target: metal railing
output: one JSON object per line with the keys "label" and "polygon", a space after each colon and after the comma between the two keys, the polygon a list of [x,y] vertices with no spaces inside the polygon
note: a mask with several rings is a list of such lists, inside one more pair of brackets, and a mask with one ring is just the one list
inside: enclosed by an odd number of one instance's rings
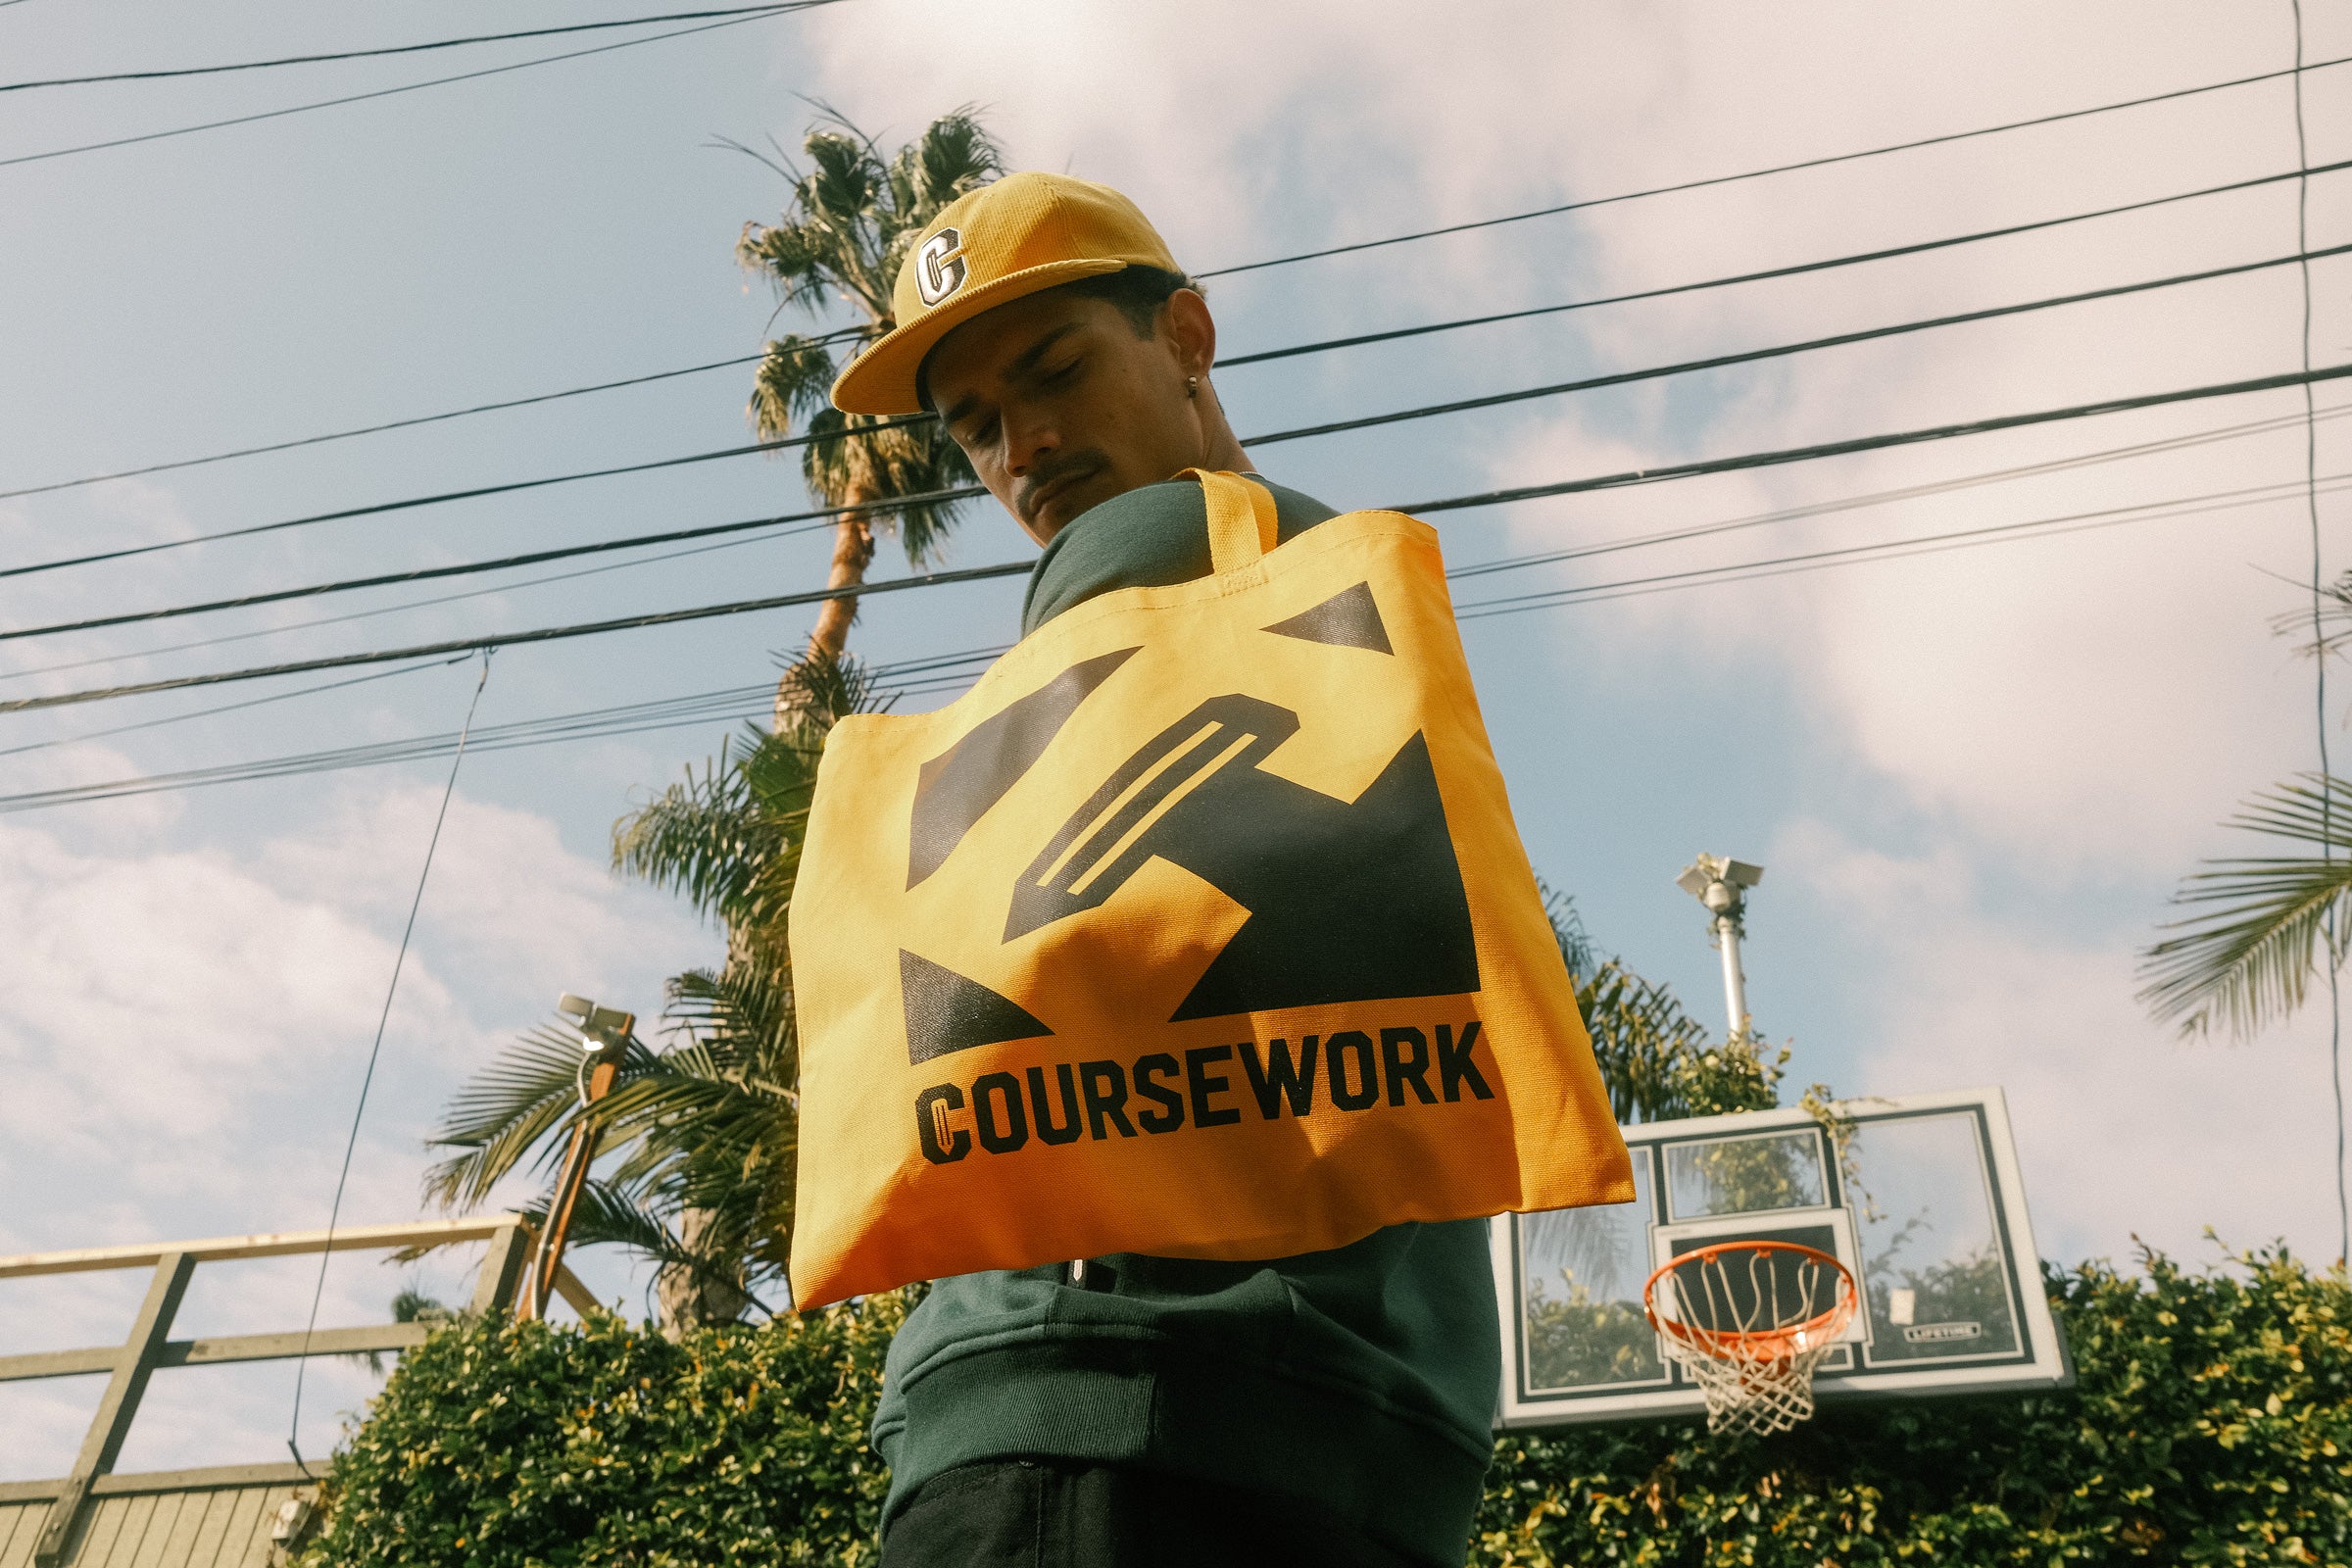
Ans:
{"label": "metal railing", "polygon": [[[510,1309],[529,1256],[533,1231],[519,1215],[498,1214],[474,1218],[265,1235],[0,1256],[0,1279],[149,1267],[152,1279],[126,1341],[107,1346],[0,1356],[0,1383],[104,1373],[109,1380],[70,1473],[54,1480],[0,1483],[0,1504],[50,1503],[33,1557],[41,1565],[61,1563],[71,1555],[88,1502],[110,1495],[306,1483],[317,1478],[300,1464],[286,1462],[118,1475],[113,1471],[152,1375],[161,1369],[402,1349],[421,1345],[438,1324],[419,1322],[174,1340],[172,1322],[199,1263],[325,1252],[361,1251],[488,1241],[469,1308],[475,1314]],[[584,1316],[601,1309],[590,1292],[559,1263],[552,1288]]]}

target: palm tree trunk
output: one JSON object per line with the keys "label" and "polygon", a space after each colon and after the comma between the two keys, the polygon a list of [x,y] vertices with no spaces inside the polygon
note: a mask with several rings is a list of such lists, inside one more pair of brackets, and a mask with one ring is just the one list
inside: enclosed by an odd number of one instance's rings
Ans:
{"label": "palm tree trunk", "polygon": [[[673,1266],[663,1269],[656,1282],[659,1319],[663,1337],[676,1342],[695,1329],[738,1321],[750,1298],[724,1279],[703,1272]],[[680,1211],[678,1235],[687,1251],[701,1252],[714,1216],[710,1210],[689,1207]]]}
{"label": "palm tree trunk", "polygon": [[[877,546],[869,515],[862,509],[845,512],[837,520],[835,541],[826,587],[832,591],[862,585]],[[857,612],[858,600],[855,594],[824,601],[809,637],[808,652],[809,659],[837,659],[845,652],[848,635]],[[779,682],[775,710],[775,725],[780,729],[791,722],[798,706],[787,679]],[[858,509],[877,498],[868,486],[854,486],[843,504]]]}

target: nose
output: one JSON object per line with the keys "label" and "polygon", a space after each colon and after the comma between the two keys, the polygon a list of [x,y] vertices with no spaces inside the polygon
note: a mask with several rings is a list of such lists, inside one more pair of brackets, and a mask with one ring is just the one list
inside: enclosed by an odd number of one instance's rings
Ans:
{"label": "nose", "polygon": [[1014,479],[1026,477],[1033,468],[1055,452],[1060,444],[1057,427],[1052,418],[1040,411],[1008,407],[1001,410],[1008,471]]}

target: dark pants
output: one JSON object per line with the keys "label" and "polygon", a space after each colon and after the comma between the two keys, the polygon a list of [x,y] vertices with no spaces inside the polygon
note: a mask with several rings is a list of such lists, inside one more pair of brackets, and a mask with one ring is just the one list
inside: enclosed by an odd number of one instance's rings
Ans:
{"label": "dark pants", "polygon": [[980,1463],[946,1471],[920,1488],[885,1533],[881,1568],[1429,1568],[1359,1535],[1337,1517],[1307,1505],[1214,1484],[1117,1466],[1040,1460]]}

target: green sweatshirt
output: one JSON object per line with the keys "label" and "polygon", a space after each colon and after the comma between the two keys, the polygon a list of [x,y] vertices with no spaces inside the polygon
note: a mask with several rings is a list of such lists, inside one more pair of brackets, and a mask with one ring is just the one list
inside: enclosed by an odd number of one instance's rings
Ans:
{"label": "green sweatshirt", "polygon": [[[1394,1226],[1340,1250],[1263,1262],[1211,1262],[1120,1254],[1088,1261],[1080,1281],[1069,1264],[938,1280],[891,1348],[872,1439],[894,1472],[886,1521],[929,1479],[960,1464],[1031,1456],[1130,1465],[1310,1500],[1399,1551],[1434,1564],[1460,1564],[1490,1455],[1501,1352],[1484,1222]],[[1089,511],[1055,535],[1031,577],[1023,611],[1023,635],[1086,599],[1124,587],[1188,582],[1211,571],[1203,505],[1198,484],[1181,479],[1123,494]],[[1284,541],[1337,514],[1306,496],[1272,485]]]}

